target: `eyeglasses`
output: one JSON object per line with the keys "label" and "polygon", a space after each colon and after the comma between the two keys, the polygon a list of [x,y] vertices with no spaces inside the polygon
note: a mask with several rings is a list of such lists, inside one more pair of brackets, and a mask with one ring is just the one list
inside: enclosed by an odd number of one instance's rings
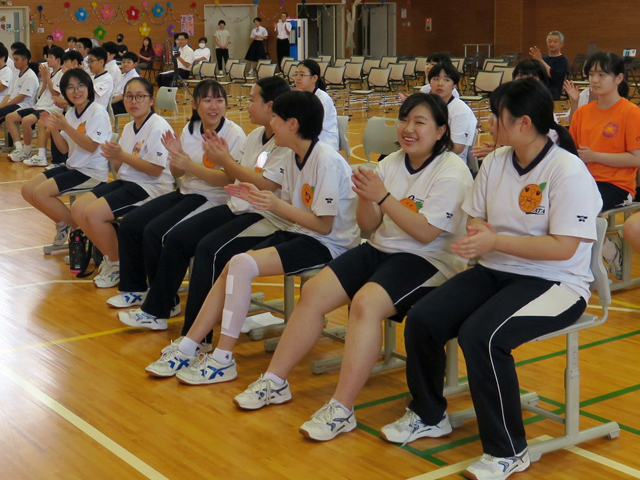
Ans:
{"label": "eyeglasses", "polygon": [[135,98],[136,103],[138,103],[143,102],[145,98],[150,97],[151,97],[151,95],[147,95],[137,94],[135,95],[126,95],[123,97],[124,101],[129,103],[133,101]]}
{"label": "eyeglasses", "polygon": [[302,78],[308,76],[314,76],[310,74],[306,74],[298,73],[294,75],[296,76],[294,77],[298,78]]}
{"label": "eyeglasses", "polygon": [[88,59],[88,63],[93,63],[98,61],[98,59]]}
{"label": "eyeglasses", "polygon": [[69,84],[66,88],[66,92],[68,93],[79,92],[84,92],[87,90],[87,86],[83,84],[77,84],[76,86],[70,85]]}

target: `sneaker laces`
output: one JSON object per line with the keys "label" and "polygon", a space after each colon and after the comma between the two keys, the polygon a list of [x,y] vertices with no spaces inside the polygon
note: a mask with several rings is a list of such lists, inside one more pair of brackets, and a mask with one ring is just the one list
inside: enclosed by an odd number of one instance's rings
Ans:
{"label": "sneaker laces", "polygon": [[98,272],[94,280],[98,279],[99,278],[103,278],[105,273],[110,267],[109,268],[109,263],[110,263],[107,257],[105,256],[102,261],[98,269]]}
{"label": "sneaker laces", "polygon": [[171,344],[167,347],[165,351],[163,351],[161,357],[158,361],[167,361],[169,358],[174,356],[179,349],[179,344],[178,344],[171,340]]}
{"label": "sneaker laces", "polygon": [[260,393],[264,388],[265,392],[265,405],[269,405],[271,398],[271,382],[267,379],[260,375],[260,378],[251,384],[250,383],[249,389],[260,397]]}
{"label": "sneaker laces", "polygon": [[198,359],[196,363],[193,365],[193,369],[197,370],[201,368],[202,367],[206,366],[208,359],[209,355],[205,353],[202,353],[198,355]]}
{"label": "sneaker laces", "polygon": [[[411,410],[412,409],[407,408],[404,416],[400,419],[395,422],[398,425],[405,426],[409,427],[417,421],[418,417],[416,413]],[[408,428],[406,431],[406,438],[400,447],[404,447],[410,440],[413,432],[413,428]]]}
{"label": "sneaker laces", "polygon": [[315,413],[312,416],[313,419],[323,423],[324,424],[330,424],[333,419],[336,415],[336,411],[338,407],[330,403],[327,403],[322,407]]}

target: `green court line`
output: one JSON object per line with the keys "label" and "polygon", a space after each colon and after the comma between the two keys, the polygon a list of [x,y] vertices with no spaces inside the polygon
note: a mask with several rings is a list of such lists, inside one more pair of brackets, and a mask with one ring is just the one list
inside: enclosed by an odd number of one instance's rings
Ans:
{"label": "green court line", "polygon": [[610,393],[595,397],[591,399],[581,402],[580,405],[583,408],[591,405],[597,403],[608,400],[613,398],[640,390],[640,384],[628,387]]}
{"label": "green court line", "polygon": [[385,403],[408,397],[411,394],[408,391],[403,393],[387,397],[369,402],[354,406],[354,410],[359,410]]}
{"label": "green court line", "polygon": [[[580,409],[580,414],[584,416],[598,421],[604,423],[609,423],[615,420],[609,420],[603,417],[581,410]],[[626,431],[635,435],[640,436],[640,430],[617,422],[620,428],[620,429]]]}

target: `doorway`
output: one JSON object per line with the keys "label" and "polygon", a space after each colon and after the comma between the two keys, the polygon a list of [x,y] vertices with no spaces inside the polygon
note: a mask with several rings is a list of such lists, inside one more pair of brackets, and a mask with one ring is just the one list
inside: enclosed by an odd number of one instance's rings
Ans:
{"label": "doorway", "polygon": [[[251,30],[254,27],[253,20],[257,15],[257,6],[223,5],[204,5],[205,25],[205,35],[208,40],[208,45],[212,52],[212,58],[215,59],[215,45],[214,35],[218,27],[218,22],[223,19],[226,23],[226,29],[230,32],[229,55],[230,58],[244,59],[251,42],[250,37]],[[263,22],[263,26],[269,30],[269,28]]]}
{"label": "doorway", "polygon": [[[19,41],[25,43],[28,49],[30,47],[30,33],[29,28],[21,28],[29,23],[29,7],[13,6],[0,7],[0,41],[8,47],[13,43]],[[13,30],[19,30],[16,32]]]}
{"label": "doorway", "polygon": [[359,17],[361,24],[362,55],[367,57],[380,58],[384,56],[396,55],[396,3],[386,3],[374,4],[368,3],[364,5],[360,5]]}
{"label": "doorway", "polygon": [[297,8],[298,18],[304,18],[308,19],[308,57],[318,57],[321,55],[331,55],[333,59],[343,57],[344,55],[345,10],[342,4],[302,5],[298,3]]}

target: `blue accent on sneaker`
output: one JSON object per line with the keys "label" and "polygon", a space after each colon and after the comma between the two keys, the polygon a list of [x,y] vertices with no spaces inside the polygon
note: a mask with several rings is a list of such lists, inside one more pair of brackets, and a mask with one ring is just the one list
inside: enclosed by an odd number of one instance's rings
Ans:
{"label": "blue accent on sneaker", "polygon": [[[200,370],[202,376],[208,380],[214,379],[216,376],[225,377],[225,371],[234,365],[231,363],[223,368],[216,368],[211,366],[207,366],[206,368]],[[207,370],[212,371],[207,377]]]}

